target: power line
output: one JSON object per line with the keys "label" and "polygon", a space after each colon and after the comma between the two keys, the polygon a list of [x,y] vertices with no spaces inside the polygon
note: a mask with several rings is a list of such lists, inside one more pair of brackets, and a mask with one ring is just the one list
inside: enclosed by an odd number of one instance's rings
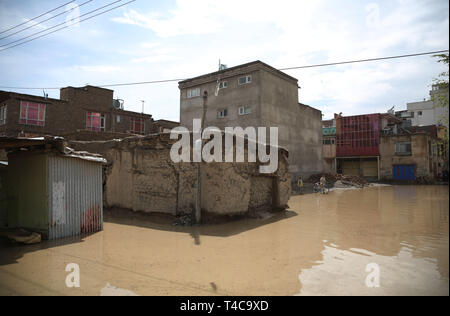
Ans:
{"label": "power line", "polygon": [[[365,62],[393,59],[411,57],[427,55],[449,52],[448,48],[447,50],[443,50],[427,52],[411,54],[374,58],[349,61],[336,62],[332,63],[309,65],[292,67],[276,69],[281,71],[285,70],[300,69],[308,68],[329,66],[345,64]],[[104,88],[109,87],[124,86],[137,85],[150,84],[161,83],[176,82],[186,80],[186,78],[182,79],[171,79],[161,80],[147,81],[127,83],[123,83],[100,85],[95,85],[98,87],[102,87]],[[41,87],[37,88],[29,87],[16,87],[0,86],[0,88],[4,89],[27,90],[40,90],[44,89],[46,90],[59,89],[62,87],[47,87],[45,88]]]}
{"label": "power line", "polygon": [[57,10],[58,9],[64,6],[73,2],[75,2],[75,0],[73,0],[64,4],[42,14],[34,18],[30,19],[29,20],[17,25],[10,28],[6,30],[0,32],[0,34],[2,34],[18,27],[28,23],[31,21],[35,20],[41,17],[46,14],[50,13]]}
{"label": "power line", "polygon": [[[101,13],[99,14],[98,14],[82,20],[76,21],[72,24],[67,24],[69,22],[63,22],[55,25],[47,29],[34,33],[30,35],[17,40],[11,42],[4,45],[0,46],[0,48],[4,47],[7,47],[2,49],[0,51],[6,50],[29,42],[42,37],[53,33],[59,30],[66,28],[75,24],[94,17],[98,15],[103,14]],[[86,13],[76,18],[73,18],[69,21],[71,22],[80,18],[87,15],[105,8],[106,7],[110,6],[118,2],[123,1],[121,0],[117,0],[108,4],[96,9]],[[24,40],[39,34],[46,32],[59,26],[63,25],[63,23],[67,25],[63,27],[51,32],[42,35],[31,39],[27,41],[22,42]],[[104,13],[108,12],[114,9],[132,2],[137,1],[135,0],[128,2],[124,4],[103,12]],[[10,45],[18,42],[21,42],[15,45],[9,46]]]}
{"label": "power line", "polygon": [[337,65],[365,62],[392,59],[420,56],[425,55],[435,54],[449,52],[449,50],[439,50],[441,51],[428,52],[412,54],[405,55],[401,55],[385,57],[367,59],[357,60],[348,61],[331,63],[320,64],[304,66],[303,66],[292,67],[277,69],[281,71],[286,70],[300,69],[318,67]]}
{"label": "power line", "polygon": [[[0,38],[0,40],[2,40],[10,37],[16,34],[20,33],[33,27],[40,24],[48,21],[57,17],[70,11],[74,10],[74,7],[72,7],[56,15],[50,17],[42,21],[37,22],[34,24],[23,29],[17,31],[6,36]],[[94,0],[89,0],[77,6],[80,7],[88,3],[93,1]],[[5,46],[9,45],[10,44],[6,44]],[[47,30],[46,28],[45,32]]]}

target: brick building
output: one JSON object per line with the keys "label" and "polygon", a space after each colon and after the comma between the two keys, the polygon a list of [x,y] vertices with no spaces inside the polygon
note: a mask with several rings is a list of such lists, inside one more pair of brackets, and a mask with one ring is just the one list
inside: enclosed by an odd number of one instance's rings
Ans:
{"label": "brick building", "polygon": [[96,87],[90,85],[81,88],[67,87],[60,89],[60,99],[56,99],[39,96],[4,91],[0,91],[0,136],[10,136],[14,137],[21,136],[32,137],[46,135],[73,136],[79,132],[84,133],[89,132],[89,139],[102,139],[115,138],[119,135],[149,134],[153,132],[153,122],[152,115],[123,110],[123,100],[113,100],[113,90]]}

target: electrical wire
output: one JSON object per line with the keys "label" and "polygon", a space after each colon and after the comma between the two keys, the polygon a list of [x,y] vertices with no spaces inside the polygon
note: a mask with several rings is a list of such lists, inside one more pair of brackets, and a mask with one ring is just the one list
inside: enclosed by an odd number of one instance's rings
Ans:
{"label": "electrical wire", "polygon": [[[17,31],[6,36],[0,38],[0,40],[2,40],[10,37],[16,34],[20,33],[33,27],[37,25],[41,24],[57,17],[70,11],[74,10],[74,7],[71,8],[66,10],[56,15],[50,17],[44,20],[38,22],[34,24],[23,29]],[[94,0],[89,0],[79,5],[78,4],[78,8],[84,5],[93,1]]]}
{"label": "electrical wire", "polygon": [[35,20],[45,15],[46,14],[53,12],[62,7],[73,2],[75,2],[75,0],[72,0],[58,7],[44,13],[34,18],[30,19],[29,20],[12,27],[6,30],[0,32],[0,34],[2,34],[18,27],[28,23],[31,21]]}
{"label": "electrical wire", "polygon": [[[9,49],[29,42],[42,37],[53,33],[62,29],[64,29],[78,23],[96,16],[102,14],[102,13],[98,14],[82,20],[77,21],[77,19],[90,14],[94,12],[98,11],[114,4],[123,0],[117,0],[108,4],[96,9],[86,13],[76,18],[73,18],[69,21],[75,21],[75,22],[71,24],[67,24],[68,22],[63,22],[55,25],[47,29],[34,33],[30,35],[14,41],[8,43],[4,45],[0,46],[0,48],[5,47],[6,47],[0,50],[1,51]],[[34,38],[27,41],[22,42],[24,40],[34,36],[48,31],[64,24],[66,24],[64,27],[60,28],[56,30],[40,36]],[[122,6],[135,1],[137,0],[133,0],[121,5]],[[21,42],[15,45],[9,46],[10,45],[18,42]],[[118,6],[111,9],[112,10],[116,8],[121,7],[119,6]],[[104,13],[111,11],[109,10],[110,11],[105,11]]]}
{"label": "electrical wire", "polygon": [[[412,57],[442,53],[449,52],[448,48],[447,50],[443,50],[426,52],[412,54],[391,56],[375,58],[339,62],[319,64],[311,65],[299,66],[284,68],[276,69],[281,71],[285,70],[289,70],[309,68],[329,66],[340,65],[345,64],[376,61],[392,59]],[[168,79],[162,80],[147,81],[127,83],[121,83],[101,85],[96,85],[94,86],[105,88],[109,87],[126,86],[136,85],[151,84],[159,83],[178,82],[187,79]],[[0,86],[0,88],[4,89],[25,90],[46,90],[59,89],[62,87],[48,87],[44,88],[40,87],[39,88],[29,87],[16,87]]]}

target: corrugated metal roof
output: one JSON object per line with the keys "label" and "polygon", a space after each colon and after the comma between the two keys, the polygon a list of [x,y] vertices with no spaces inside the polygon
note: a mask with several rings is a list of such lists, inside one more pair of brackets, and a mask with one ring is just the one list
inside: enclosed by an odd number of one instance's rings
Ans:
{"label": "corrugated metal roof", "polygon": [[34,151],[41,149],[47,151],[52,150],[64,156],[101,163],[106,163],[107,161],[100,155],[83,151],[79,152],[76,151],[71,148],[67,147],[64,138],[56,136],[45,136],[43,137],[28,138],[18,137],[0,137],[0,149],[5,149],[11,151],[18,150],[23,148],[27,149],[32,147]]}

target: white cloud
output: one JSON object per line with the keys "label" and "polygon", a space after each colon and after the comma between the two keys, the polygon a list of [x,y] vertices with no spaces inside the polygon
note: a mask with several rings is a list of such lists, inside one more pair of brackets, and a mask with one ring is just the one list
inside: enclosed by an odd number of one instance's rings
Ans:
{"label": "white cloud", "polygon": [[137,58],[133,58],[131,61],[131,62],[136,63],[159,63],[177,60],[178,58],[174,56],[168,55],[152,55],[154,56],[149,56]]}
{"label": "white cloud", "polygon": [[119,66],[103,65],[96,65],[86,66],[78,65],[73,67],[74,70],[78,71],[96,73],[100,73],[107,74],[120,71],[121,68]]}

